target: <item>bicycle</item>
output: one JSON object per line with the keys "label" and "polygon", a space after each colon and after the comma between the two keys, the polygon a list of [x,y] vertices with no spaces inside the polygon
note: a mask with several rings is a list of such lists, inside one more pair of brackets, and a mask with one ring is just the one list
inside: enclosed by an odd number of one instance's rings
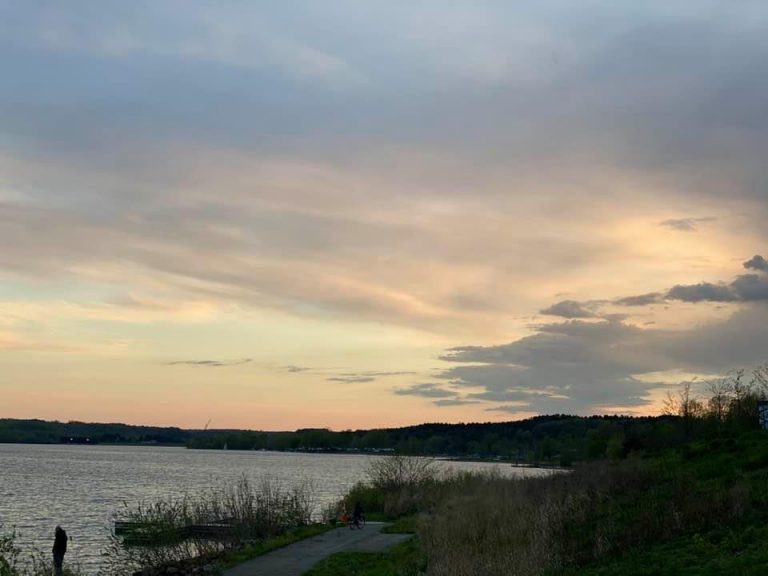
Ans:
{"label": "bicycle", "polygon": [[348,523],[350,530],[357,529],[363,529],[365,525],[365,515],[361,514],[359,518],[352,518]]}

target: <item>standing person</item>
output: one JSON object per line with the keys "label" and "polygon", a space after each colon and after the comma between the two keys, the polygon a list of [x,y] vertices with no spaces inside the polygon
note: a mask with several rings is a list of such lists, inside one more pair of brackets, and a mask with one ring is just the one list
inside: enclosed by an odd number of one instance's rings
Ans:
{"label": "standing person", "polygon": [[356,528],[361,528],[361,521],[363,517],[363,510],[360,502],[356,502],[354,506],[353,513],[353,522]]}
{"label": "standing person", "polygon": [[63,561],[67,548],[67,544],[68,538],[66,532],[58,525],[55,530],[55,538],[53,548],[53,559],[55,576],[62,576],[63,572]]}

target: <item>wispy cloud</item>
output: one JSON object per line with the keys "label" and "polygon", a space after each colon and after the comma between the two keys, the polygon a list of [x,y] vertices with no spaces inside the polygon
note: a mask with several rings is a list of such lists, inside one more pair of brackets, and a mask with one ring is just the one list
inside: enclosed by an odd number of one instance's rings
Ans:
{"label": "wispy cloud", "polygon": [[456,395],[456,391],[447,389],[440,384],[422,383],[424,384],[415,384],[407,387],[395,388],[394,393],[398,395],[407,395],[420,396],[428,398],[444,398],[453,397]]}
{"label": "wispy cloud", "polygon": [[331,382],[356,383],[366,383],[375,381],[375,378],[367,376],[343,376],[329,377],[325,380]]}
{"label": "wispy cloud", "polygon": [[660,225],[674,230],[686,232],[698,232],[700,225],[708,224],[716,221],[717,217],[688,217],[690,218],[667,219],[660,222]]}
{"label": "wispy cloud", "polygon": [[478,401],[466,398],[454,397],[456,398],[442,398],[434,401],[433,404],[437,406],[449,407],[450,406],[459,406],[476,404],[480,403]]}
{"label": "wispy cloud", "polygon": [[285,366],[281,367],[287,372],[292,373],[299,373],[306,372],[311,370],[311,368],[302,366],[292,365],[287,365],[289,366]]}
{"label": "wispy cloud", "polygon": [[327,381],[335,382],[354,383],[363,383],[372,382],[380,378],[395,376],[410,375],[416,374],[415,372],[409,371],[363,371],[361,372],[353,372],[341,374],[326,378]]}
{"label": "wispy cloud", "polygon": [[167,362],[166,364],[172,366],[180,365],[189,366],[210,367],[214,368],[236,366],[251,363],[252,359],[240,359],[236,360],[180,360]]}

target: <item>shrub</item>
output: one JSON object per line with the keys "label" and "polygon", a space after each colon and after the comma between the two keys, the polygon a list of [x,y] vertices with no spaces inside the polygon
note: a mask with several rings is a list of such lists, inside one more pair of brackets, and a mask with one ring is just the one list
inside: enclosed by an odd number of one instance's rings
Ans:
{"label": "shrub", "polygon": [[[114,519],[130,523],[135,529],[124,536],[111,535],[110,544],[105,552],[104,574],[119,576],[154,567],[197,559],[204,564],[226,551],[282,534],[289,530],[310,524],[315,514],[312,484],[306,484],[287,489],[272,477],[265,476],[253,487],[245,477],[234,484],[218,490],[207,490],[195,498],[188,496],[175,499],[126,506]],[[187,532],[190,525],[222,525],[222,530],[216,536]]]}
{"label": "shrub", "polygon": [[367,471],[367,482],[359,483],[353,487],[343,501],[343,505],[350,511],[358,502],[368,514],[380,514],[388,518],[392,518],[422,510],[431,499],[431,491],[436,486],[442,470],[434,459],[399,455],[393,455],[380,458],[371,462]]}

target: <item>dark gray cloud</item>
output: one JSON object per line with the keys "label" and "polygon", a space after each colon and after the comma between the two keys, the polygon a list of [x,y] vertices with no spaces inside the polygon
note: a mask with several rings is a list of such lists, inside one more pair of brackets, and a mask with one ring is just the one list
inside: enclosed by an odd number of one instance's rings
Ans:
{"label": "dark gray cloud", "polygon": [[720,283],[702,282],[695,284],[675,285],[665,293],[655,292],[621,298],[614,301],[614,304],[626,306],[643,306],[668,301],[680,301],[693,303],[706,302],[728,303],[733,302],[754,302],[768,300],[768,274],[762,274],[768,271],[768,264],[762,256],[756,255],[742,264],[744,268],[759,271],[761,274],[744,274],[736,276],[730,283]]}
{"label": "dark gray cloud", "polygon": [[757,365],[768,358],[765,344],[768,340],[768,306],[756,302],[724,321],[686,330],[669,330],[636,327],[620,321],[588,321],[576,320],[540,326],[536,333],[504,345],[494,346],[468,346],[451,349],[442,359],[455,364],[438,375],[451,383],[451,387],[464,392],[466,398],[501,405],[504,411],[549,413],[564,412],[584,414],[641,407],[650,402],[650,391],[664,385],[653,378],[653,373],[673,370],[707,374],[724,372],[734,367]]}
{"label": "dark gray cloud", "polygon": [[705,282],[689,285],[677,285],[671,288],[664,297],[668,300],[678,300],[686,302],[700,302],[704,301],[715,302],[731,302],[737,300],[737,297],[730,286]]}
{"label": "dark gray cloud", "polygon": [[556,316],[570,319],[577,318],[590,318],[595,316],[595,313],[587,308],[583,303],[573,300],[563,300],[548,307],[540,311],[541,314]]}
{"label": "dark gray cloud", "polygon": [[[756,256],[744,263],[744,268],[758,270],[761,274],[741,274],[729,283],[703,283],[675,286],[666,292],[655,292],[613,300],[612,305],[642,306],[675,300],[689,302],[736,302],[742,305],[729,318],[689,329],[658,329],[649,321],[641,327],[626,323],[626,317],[595,312],[584,319],[570,319],[566,322],[538,325],[534,334],[504,345],[494,346],[466,346],[450,349],[441,359],[454,365],[441,372],[438,377],[449,382],[451,392],[460,391],[459,397],[499,405],[492,409],[507,412],[567,412],[588,413],[609,410],[628,410],[640,408],[650,402],[650,391],[663,385],[652,374],[671,371],[705,374],[722,373],[734,367],[756,365],[768,359],[768,277],[762,256]],[[563,316],[583,310],[579,302],[565,301],[551,307]],[[593,300],[592,305],[605,305],[604,301]]]}
{"label": "dark gray cloud", "polygon": [[768,272],[768,261],[763,256],[759,255],[755,255],[750,259],[742,264],[746,269],[750,269],[764,272]]}
{"label": "dark gray cloud", "polygon": [[736,277],[730,284],[714,284],[705,282],[692,285],[678,285],[669,290],[665,297],[668,300],[676,300],[688,302],[751,302],[768,300],[768,275],[745,274]]}
{"label": "dark gray cloud", "polygon": [[235,366],[245,364],[252,362],[252,359],[239,359],[237,360],[179,360],[166,363],[168,365],[180,365],[206,367],[224,367]]}
{"label": "dark gray cloud", "polygon": [[718,219],[714,217],[688,217],[690,218],[668,219],[660,222],[660,225],[679,231],[688,232],[697,232],[699,225],[713,222]]}

